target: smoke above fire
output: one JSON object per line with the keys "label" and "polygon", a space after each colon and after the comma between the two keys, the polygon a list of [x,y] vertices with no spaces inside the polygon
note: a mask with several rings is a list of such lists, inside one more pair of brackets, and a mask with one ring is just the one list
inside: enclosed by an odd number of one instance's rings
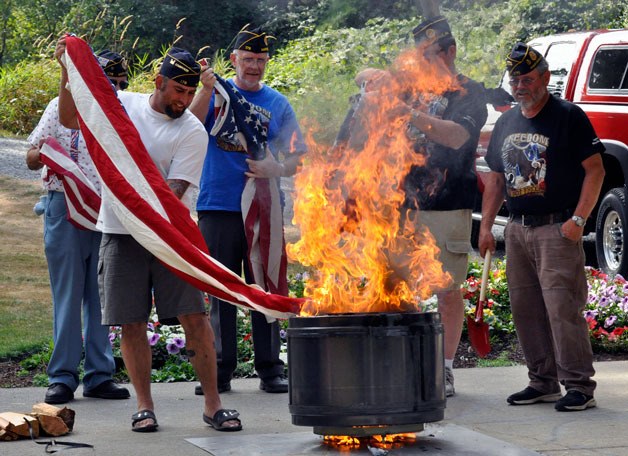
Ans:
{"label": "smoke above fire", "polygon": [[432,296],[434,291],[447,285],[451,279],[438,260],[439,251],[430,232],[424,229],[417,232],[408,215],[421,217],[420,211],[409,214],[404,208],[404,179],[413,165],[424,166],[429,149],[420,145],[426,141],[423,133],[409,126],[413,109],[426,111],[433,97],[459,88],[455,78],[440,58],[426,57],[424,48],[414,47],[403,52],[388,69],[364,72],[358,79],[363,79],[362,90],[341,130],[336,144],[331,149],[315,143],[311,130],[308,135],[308,153],[306,162],[295,178],[294,213],[293,223],[298,226],[301,236],[297,242],[287,246],[288,258],[315,270],[304,291],[307,301],[302,308],[302,315],[345,313],[411,311],[420,310],[420,302]]}

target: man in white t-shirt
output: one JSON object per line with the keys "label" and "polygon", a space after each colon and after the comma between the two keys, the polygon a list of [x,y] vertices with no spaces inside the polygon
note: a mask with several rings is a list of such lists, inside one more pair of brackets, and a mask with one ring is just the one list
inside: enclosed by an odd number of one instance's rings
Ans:
{"label": "man in white t-shirt", "polygon": [[[155,432],[158,426],[150,388],[152,356],[146,333],[146,325],[154,302],[160,322],[166,324],[180,323],[185,331],[187,353],[205,391],[211,392],[205,398],[203,420],[218,431],[236,431],[242,429],[236,410],[223,410],[217,389],[214,338],[205,310],[205,303],[201,292],[175,275],[131,236],[112,211],[110,198],[105,191],[97,224],[104,234],[100,249],[99,282],[104,324],[122,326],[121,347],[124,361],[137,396],[137,411],[132,418],[132,430],[136,432]],[[208,138],[203,126],[187,109],[193,99],[200,76],[200,68],[189,52],[179,48],[173,48],[168,51],[155,81],[155,89],[152,94],[125,93],[120,98],[130,118],[136,127],[148,152],[174,194],[185,203],[189,189],[198,186]],[[60,120],[69,126],[76,122],[76,108],[69,92],[63,88],[60,92]],[[62,37],[54,54],[59,58],[65,51],[65,42]],[[63,69],[61,87],[65,87],[67,72]]]}

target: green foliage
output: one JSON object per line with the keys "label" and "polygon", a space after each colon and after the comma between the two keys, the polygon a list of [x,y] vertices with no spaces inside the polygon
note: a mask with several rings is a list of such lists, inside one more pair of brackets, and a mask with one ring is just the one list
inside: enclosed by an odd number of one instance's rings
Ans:
{"label": "green foliage", "polygon": [[330,146],[335,136],[349,106],[348,97],[359,90],[353,81],[355,74],[366,67],[384,67],[389,66],[402,49],[407,46],[409,34],[413,21],[394,21],[372,20],[362,29],[351,29],[331,30],[327,32],[317,31],[311,36],[293,41],[274,55],[268,65],[266,79],[268,85],[286,94],[295,108],[298,117],[307,131],[313,134],[314,139],[319,145]]}
{"label": "green foliage", "polygon": [[21,371],[18,372],[17,376],[27,376],[33,373],[36,373],[33,377],[33,386],[38,387],[47,387],[49,382],[46,370],[49,363],[53,348],[53,342],[52,339],[38,348],[38,350],[20,362]]}
{"label": "green foliage", "polygon": [[53,344],[52,339],[43,345],[42,345],[40,349],[31,355],[20,362],[20,365],[24,370],[31,371],[39,369],[45,369],[49,362],[52,354],[53,348]]}
{"label": "green foliage", "polygon": [[179,360],[175,360],[169,359],[165,364],[158,369],[152,369],[151,374],[151,381],[158,383],[178,382],[185,381],[192,381],[196,380],[196,375],[194,369],[190,363],[181,359]]}
{"label": "green foliage", "polygon": [[477,363],[477,367],[501,367],[514,366],[518,364],[517,362],[510,360],[508,356],[508,352],[504,351],[498,355],[498,357],[490,359],[488,358],[478,358]]}
{"label": "green foliage", "polygon": [[245,378],[255,376],[254,361],[254,354],[251,323],[250,312],[238,308],[237,329],[238,340],[237,345],[238,361],[236,370],[233,376]]}
{"label": "green foliage", "polygon": [[27,61],[23,61],[11,67],[0,67],[0,104],[2,108],[0,112],[0,129],[7,130],[19,135],[30,133],[35,126],[48,103],[56,94],[58,90],[59,70],[57,63],[51,60],[46,60],[34,64]]}

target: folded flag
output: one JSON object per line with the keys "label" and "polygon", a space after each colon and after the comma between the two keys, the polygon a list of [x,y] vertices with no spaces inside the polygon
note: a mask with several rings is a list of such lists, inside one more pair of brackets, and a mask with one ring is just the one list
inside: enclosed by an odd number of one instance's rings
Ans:
{"label": "folded flag", "polygon": [[54,173],[62,184],[67,208],[67,218],[76,228],[97,231],[96,223],[101,202],[100,194],[94,185],[85,175],[82,170],[55,138],[49,136],[40,147],[40,160],[48,167],[49,171]]}
{"label": "folded flag", "polygon": [[[284,295],[288,295],[287,272],[287,260],[283,228],[283,214],[278,179],[247,178],[241,201],[241,206],[248,249],[249,266],[256,284],[273,293]],[[244,147],[250,157],[255,160],[262,160],[271,151],[267,151],[267,132],[256,107],[244,98],[237,88],[216,75],[214,107],[215,122],[210,135],[224,137],[229,140],[235,136]]]}

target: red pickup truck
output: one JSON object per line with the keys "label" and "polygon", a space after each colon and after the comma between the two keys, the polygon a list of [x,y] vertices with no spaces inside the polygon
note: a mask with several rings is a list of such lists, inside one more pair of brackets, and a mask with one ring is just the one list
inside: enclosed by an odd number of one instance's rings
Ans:
{"label": "red pickup truck", "polygon": [[[603,159],[606,173],[599,201],[585,227],[585,234],[595,232],[596,255],[598,267],[610,274],[619,273],[628,278],[628,33],[628,29],[616,30],[600,30],[566,33],[532,39],[529,44],[546,56],[551,74],[548,89],[555,95],[578,104],[587,114],[606,149]],[[489,118],[483,130],[479,145],[477,167],[480,190],[482,190],[482,174],[489,171],[483,159],[493,126],[500,113],[489,107]],[[507,218],[505,205],[496,219],[496,224],[505,225]],[[477,207],[474,216],[474,236],[477,236],[481,215]],[[508,79],[503,77],[501,87],[509,93]]]}

